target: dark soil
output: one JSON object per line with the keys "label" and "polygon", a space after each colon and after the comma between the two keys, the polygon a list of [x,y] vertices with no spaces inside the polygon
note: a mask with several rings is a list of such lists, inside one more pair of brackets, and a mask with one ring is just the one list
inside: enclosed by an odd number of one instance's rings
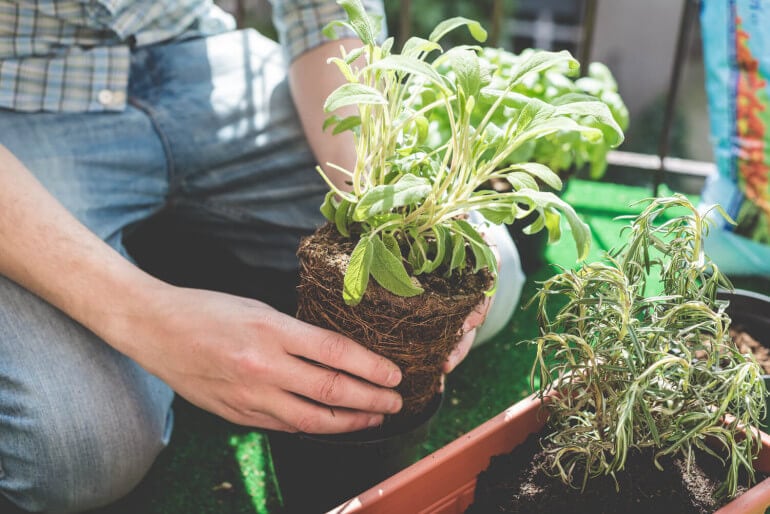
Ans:
{"label": "dark soil", "polygon": [[441,367],[459,340],[463,321],[482,300],[491,280],[487,272],[454,274],[451,280],[444,278],[440,268],[432,274],[418,277],[425,293],[411,298],[398,297],[371,280],[363,300],[353,308],[344,303],[342,293],[344,272],[357,241],[342,237],[329,223],[301,242],[298,252],[300,260],[300,279],[297,318],[345,335],[393,361],[402,371],[403,379],[397,389],[404,399],[403,409],[396,417],[409,416],[422,411],[440,389]]}
{"label": "dark soil", "polygon": [[725,470],[720,461],[704,453],[698,453],[689,471],[682,457],[659,459],[665,470],[660,471],[653,465],[653,453],[649,451],[630,453],[624,471],[617,473],[617,489],[612,477],[601,477],[590,480],[584,492],[566,485],[559,479],[546,474],[549,456],[540,446],[540,434],[531,436],[510,454],[493,457],[488,469],[479,475],[475,493],[475,502],[465,514],[512,513],[564,514],[569,513],[613,514],[651,514],[711,514],[725,502],[714,501],[713,495],[725,479]]}
{"label": "dark soil", "polygon": [[751,352],[754,356],[762,368],[765,374],[770,375],[770,349],[766,346],[755,339],[739,325],[731,328],[731,334],[736,345],[741,353]]}

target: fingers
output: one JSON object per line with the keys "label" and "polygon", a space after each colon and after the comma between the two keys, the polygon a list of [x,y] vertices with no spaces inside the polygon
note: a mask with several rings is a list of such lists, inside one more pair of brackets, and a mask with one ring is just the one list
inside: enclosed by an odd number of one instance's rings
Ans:
{"label": "fingers", "polygon": [[291,373],[285,373],[278,378],[284,389],[325,405],[342,407],[374,413],[396,413],[402,408],[402,400],[400,395],[391,389],[385,389],[357,379],[337,370],[323,368],[297,359],[296,367],[284,368]]}
{"label": "fingers", "polygon": [[286,351],[293,355],[301,356],[329,367],[347,372],[375,384],[387,387],[395,387],[401,380],[401,372],[394,363],[341,335],[328,330],[321,329],[305,323],[301,323],[298,336],[289,340],[285,345]]}
{"label": "fingers", "polygon": [[463,334],[458,343],[443,365],[442,369],[443,373],[447,374],[454,370],[457,365],[464,360],[470,349],[475,338],[476,330],[473,329]]}
{"label": "fingers", "polygon": [[491,297],[485,297],[481,303],[475,307],[473,311],[469,315],[464,322],[462,329],[463,333],[466,333],[476,328],[483,323],[489,310],[492,299]]}
{"label": "fingers", "polygon": [[249,412],[235,414],[242,424],[258,426],[286,432],[304,432],[310,434],[334,434],[342,432],[353,432],[381,425],[384,418],[382,414],[376,414],[339,408],[332,408],[314,403],[288,393],[282,393],[274,396],[275,401],[268,410],[269,414],[262,412]]}

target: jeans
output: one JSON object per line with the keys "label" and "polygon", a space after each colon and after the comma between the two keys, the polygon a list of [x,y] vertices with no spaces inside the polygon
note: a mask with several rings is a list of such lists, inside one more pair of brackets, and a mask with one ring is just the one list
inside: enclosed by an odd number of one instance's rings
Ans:
{"label": "jeans", "polygon": [[[82,223],[125,256],[124,237],[141,222],[164,210],[189,230],[214,239],[245,264],[285,270],[295,269],[297,240],[323,222],[319,209],[327,188],[315,170],[315,162],[302,131],[290,97],[280,47],[253,31],[238,31],[203,39],[195,39],[140,49],[133,53],[128,107],[124,112],[71,114],[47,113],[25,114],[0,110],[0,141],[26,165],[42,183]],[[107,504],[131,490],[140,480],[169,439],[172,423],[170,388],[58,310],[12,282],[0,276],[0,493],[26,510],[58,512],[81,510]],[[516,303],[522,279],[517,256],[506,272],[516,280],[515,299],[494,302],[504,323]],[[516,251],[504,241],[505,252]]]}

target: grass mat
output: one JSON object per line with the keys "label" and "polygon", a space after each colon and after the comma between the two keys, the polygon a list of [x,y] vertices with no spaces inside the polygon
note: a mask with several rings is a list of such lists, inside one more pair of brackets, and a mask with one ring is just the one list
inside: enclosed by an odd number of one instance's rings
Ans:
{"label": "grass mat", "polygon": [[[274,513],[278,511],[276,489],[263,436],[259,432],[232,425],[203,412],[182,401],[177,401],[175,433],[169,448],[163,452],[148,476],[132,494],[114,506],[101,510],[101,514],[132,513],[184,514],[193,513]],[[536,326],[533,310],[519,309],[505,330],[492,341],[473,351],[448,379],[444,405],[434,421],[430,437],[423,445],[424,454],[430,453],[500,412],[529,393],[529,372],[535,349],[519,342],[536,336]],[[642,207],[630,205],[651,195],[649,190],[636,187],[571,180],[564,197],[592,228],[593,238],[589,260],[597,259],[618,242],[621,228],[626,222],[613,219],[620,215],[639,213]],[[575,267],[576,253],[566,226],[561,242],[547,247],[546,258],[549,263],[528,278],[522,297],[523,306],[535,292],[538,283],[554,272],[554,266]],[[770,291],[768,283],[737,283],[741,285]]]}

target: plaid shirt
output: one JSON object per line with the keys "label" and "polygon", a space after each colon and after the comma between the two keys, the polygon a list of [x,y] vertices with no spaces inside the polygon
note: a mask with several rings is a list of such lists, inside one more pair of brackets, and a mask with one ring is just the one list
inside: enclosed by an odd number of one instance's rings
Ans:
{"label": "plaid shirt", "polygon": [[[125,107],[129,77],[131,48],[167,41],[182,36],[211,35],[234,29],[234,19],[207,0],[0,0],[0,108],[31,112],[43,111],[68,112],[122,111]],[[274,20],[287,56],[290,60],[325,41],[320,31],[328,21],[344,18],[344,11],[332,0],[273,0]],[[377,15],[382,12],[381,3],[367,1],[367,8]]]}

